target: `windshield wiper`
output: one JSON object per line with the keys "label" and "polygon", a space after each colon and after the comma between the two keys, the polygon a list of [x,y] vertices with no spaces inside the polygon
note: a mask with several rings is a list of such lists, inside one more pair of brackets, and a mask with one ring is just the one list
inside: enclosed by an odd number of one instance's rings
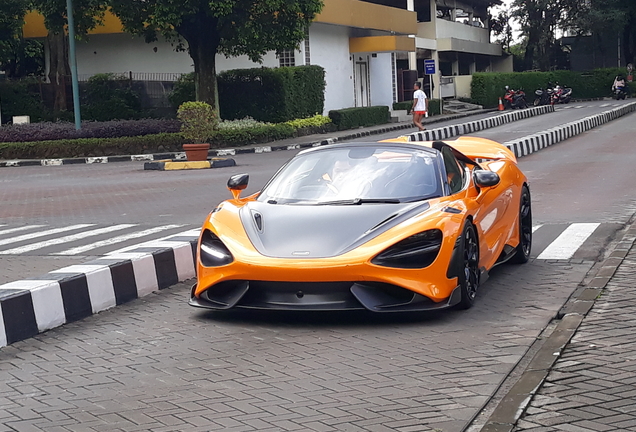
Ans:
{"label": "windshield wiper", "polygon": [[383,203],[394,204],[401,203],[401,199],[385,198],[376,199],[374,198],[357,198],[349,200],[340,200],[317,202],[316,205],[357,205],[369,203]]}

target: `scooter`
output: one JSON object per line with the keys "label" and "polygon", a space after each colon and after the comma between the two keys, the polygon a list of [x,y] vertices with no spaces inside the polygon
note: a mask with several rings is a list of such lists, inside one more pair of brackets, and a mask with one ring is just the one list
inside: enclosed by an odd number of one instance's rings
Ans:
{"label": "scooter", "polygon": [[504,96],[504,106],[512,109],[517,108],[524,109],[522,108],[527,108],[527,103],[525,97],[525,92],[522,90],[512,90],[509,86],[505,86],[506,92]]}
{"label": "scooter", "polygon": [[622,86],[616,86],[613,92],[613,95],[614,99],[618,100],[622,100],[626,99],[627,95],[627,91],[626,87]]}
{"label": "scooter", "polygon": [[566,104],[570,102],[572,94],[572,88],[562,87],[557,83],[554,87],[553,92],[551,96],[551,103],[552,105],[560,103]]}

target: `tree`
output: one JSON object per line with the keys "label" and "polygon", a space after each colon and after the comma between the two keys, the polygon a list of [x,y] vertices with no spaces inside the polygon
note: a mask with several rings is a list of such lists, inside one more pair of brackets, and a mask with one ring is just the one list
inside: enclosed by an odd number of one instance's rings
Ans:
{"label": "tree", "polygon": [[[43,15],[48,33],[46,41],[50,54],[50,71],[48,77],[55,91],[54,111],[67,111],[66,80],[70,73],[70,69],[68,53],[68,37],[66,30],[68,20],[67,15],[67,5],[66,0],[32,0],[32,7]],[[73,0],[73,13],[76,37],[80,39],[86,37],[89,31],[101,24],[107,7],[106,0]]]}
{"label": "tree", "polygon": [[37,41],[25,41],[21,36],[24,19],[28,6],[27,0],[0,0],[0,67],[9,77],[23,76],[31,73],[35,73],[42,68],[39,59],[41,52],[41,44]]}
{"label": "tree", "polygon": [[323,6],[322,0],[185,0],[178,2],[171,0],[111,0],[111,6],[114,12],[120,19],[126,31],[137,35],[144,36],[147,42],[155,41],[159,35],[176,44],[177,49],[185,49],[182,40],[187,43],[187,50],[194,63],[195,81],[197,100],[207,102],[218,111],[218,98],[216,76],[216,53],[222,53],[228,56],[247,55],[252,61],[261,62],[264,54],[269,51],[279,51],[296,48],[299,42],[305,38],[306,28]]}
{"label": "tree", "polygon": [[586,1],[580,0],[580,3],[572,15],[571,29],[578,35],[591,35],[601,47],[603,38],[614,41],[621,37],[623,54],[627,63],[636,63],[636,2],[621,0],[590,0]]}
{"label": "tree", "polygon": [[581,3],[588,0],[514,0],[512,4],[512,16],[518,20],[521,25],[521,31],[525,38],[526,51],[524,57],[524,69],[529,70],[533,69],[548,70],[562,64],[561,60],[562,56],[560,45],[556,40],[557,32],[566,30],[571,27],[573,18],[576,14]]}

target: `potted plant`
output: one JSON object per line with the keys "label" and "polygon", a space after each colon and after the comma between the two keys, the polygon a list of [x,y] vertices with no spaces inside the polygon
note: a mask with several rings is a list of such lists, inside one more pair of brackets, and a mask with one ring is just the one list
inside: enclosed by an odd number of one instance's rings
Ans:
{"label": "potted plant", "polygon": [[215,110],[208,104],[204,102],[185,102],[178,107],[177,116],[181,123],[181,132],[183,136],[189,143],[182,145],[188,161],[203,161],[207,160],[209,147],[210,149],[209,139],[212,135],[218,124],[218,116]]}

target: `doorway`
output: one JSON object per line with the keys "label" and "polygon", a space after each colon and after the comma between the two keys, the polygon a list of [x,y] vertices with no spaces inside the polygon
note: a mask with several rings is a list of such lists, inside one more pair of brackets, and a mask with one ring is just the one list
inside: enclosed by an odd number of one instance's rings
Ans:
{"label": "doorway", "polygon": [[365,107],[370,106],[369,72],[368,67],[368,61],[363,61],[361,56],[357,59],[355,65],[355,85],[356,107]]}

